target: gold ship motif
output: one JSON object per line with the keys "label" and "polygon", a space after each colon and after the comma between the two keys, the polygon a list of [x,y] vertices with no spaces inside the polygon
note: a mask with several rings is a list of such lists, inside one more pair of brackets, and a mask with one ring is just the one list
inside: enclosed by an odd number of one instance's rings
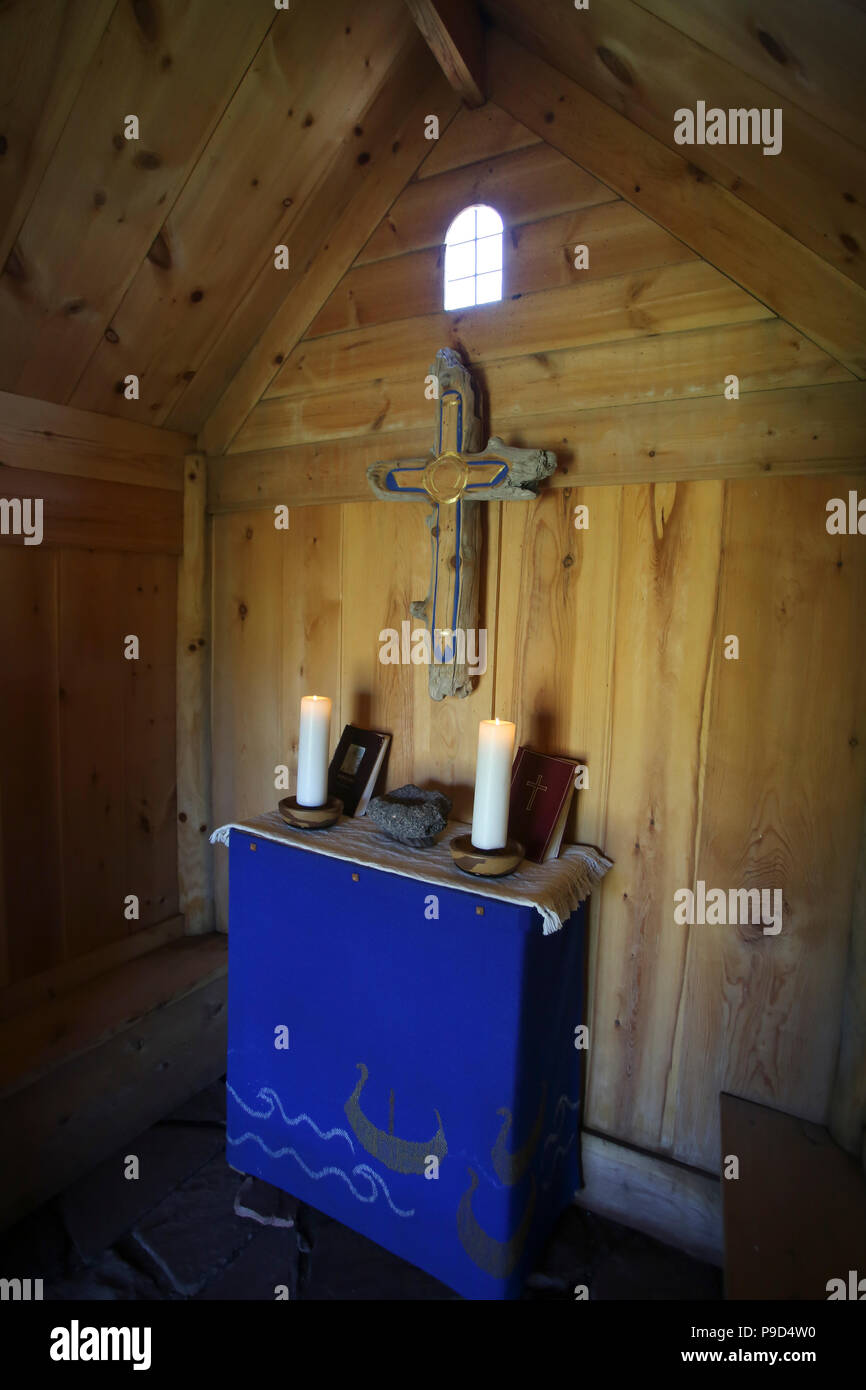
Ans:
{"label": "gold ship motif", "polygon": [[361,1074],[353,1092],[344,1105],[344,1110],[352,1130],[366,1151],[393,1172],[424,1174],[429,1157],[434,1156],[441,1162],[448,1150],[439,1112],[433,1109],[439,1128],[429,1140],[413,1141],[398,1138],[394,1133],[394,1091],[390,1092],[388,1133],[378,1128],[363,1114],[360,1103],[361,1092],[368,1079],[369,1073],[367,1066],[360,1061],[357,1066]]}
{"label": "gold ship motif", "polygon": [[471,1184],[461,1198],[456,1217],[458,1234],[463,1248],[476,1265],[487,1273],[500,1280],[505,1279],[513,1272],[520,1258],[532,1224],[537,1192],[535,1177],[531,1176],[531,1186],[526,1208],[518,1228],[507,1241],[499,1241],[490,1236],[478,1223],[472,1211],[472,1197],[479,1184],[478,1175],[470,1167]]}
{"label": "gold ship motif", "polygon": [[506,1147],[506,1139],[513,1122],[512,1112],[506,1108],[500,1108],[496,1113],[505,1117],[499,1133],[491,1151],[491,1158],[496,1175],[505,1186],[515,1185],[528,1169],[541,1136],[545,1111],[547,1088],[546,1083],[542,1089],[542,1094],[535,1122],[530,1136],[520,1149],[512,1152]]}

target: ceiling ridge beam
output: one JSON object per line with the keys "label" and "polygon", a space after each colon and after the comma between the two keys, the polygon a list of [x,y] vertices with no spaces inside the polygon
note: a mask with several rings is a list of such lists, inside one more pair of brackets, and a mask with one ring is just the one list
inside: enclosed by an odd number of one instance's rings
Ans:
{"label": "ceiling ridge beam", "polygon": [[450,86],[470,109],[484,106],[486,99],[484,36],[480,15],[474,0],[405,0],[408,8]]}
{"label": "ceiling ridge beam", "polygon": [[488,68],[490,96],[516,118],[686,244],[706,260],[861,378],[866,377],[866,292],[824,260],[683,157],[672,150],[545,61],[527,52],[496,28],[488,34]]}

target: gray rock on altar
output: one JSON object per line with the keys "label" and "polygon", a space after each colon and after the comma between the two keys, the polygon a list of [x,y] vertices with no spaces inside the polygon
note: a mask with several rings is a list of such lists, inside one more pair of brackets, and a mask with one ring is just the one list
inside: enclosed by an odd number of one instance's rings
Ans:
{"label": "gray rock on altar", "polygon": [[422,789],[411,783],[371,800],[366,811],[367,817],[373,820],[377,827],[393,839],[417,848],[433,846],[437,835],[446,827],[452,806],[451,800],[439,791]]}

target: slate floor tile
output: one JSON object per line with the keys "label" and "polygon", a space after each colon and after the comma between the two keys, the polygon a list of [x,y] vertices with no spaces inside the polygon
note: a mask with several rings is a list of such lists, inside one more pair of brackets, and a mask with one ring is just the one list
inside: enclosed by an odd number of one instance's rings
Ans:
{"label": "slate floor tile", "polygon": [[165,1281],[170,1289],[190,1297],[198,1293],[219,1270],[236,1258],[253,1237],[253,1223],[234,1214],[234,1200],[243,1179],[226,1165],[224,1156],[219,1155],[186,1180],[136,1225],[132,1237],[145,1260],[150,1262],[158,1279]]}
{"label": "slate floor tile", "polygon": [[128,1262],[117,1251],[111,1250],[104,1253],[96,1263],[64,1279],[49,1282],[44,1289],[45,1301],[145,1301],[164,1300],[166,1295],[148,1275]]}
{"label": "slate floor tile", "polygon": [[[96,1259],[188,1177],[200,1169],[222,1150],[225,1139],[218,1130],[159,1124],[139,1135],[63,1193],[58,1204],[66,1229],[83,1259],[88,1262]],[[136,1155],[139,1161],[139,1178],[133,1179],[124,1177],[127,1155]]]}
{"label": "slate floor tile", "polygon": [[297,1297],[299,1254],[297,1236],[293,1229],[282,1227],[252,1227],[253,1233],[249,1243],[232,1263],[228,1265],[195,1296],[197,1300],[276,1301],[276,1286],[286,1286],[290,1301]]}

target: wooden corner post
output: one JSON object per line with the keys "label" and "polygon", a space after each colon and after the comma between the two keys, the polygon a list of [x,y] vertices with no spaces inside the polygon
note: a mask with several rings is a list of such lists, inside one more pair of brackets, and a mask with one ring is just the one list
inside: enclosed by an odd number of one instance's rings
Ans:
{"label": "wooden corner post", "polygon": [[177,850],[180,911],[184,914],[186,934],[201,934],[214,930],[213,874],[209,836],[211,827],[210,680],[211,619],[209,589],[209,551],[206,511],[207,476],[205,455],[193,452],[185,457],[184,476],[183,545],[178,571],[176,693],[177,769]]}

